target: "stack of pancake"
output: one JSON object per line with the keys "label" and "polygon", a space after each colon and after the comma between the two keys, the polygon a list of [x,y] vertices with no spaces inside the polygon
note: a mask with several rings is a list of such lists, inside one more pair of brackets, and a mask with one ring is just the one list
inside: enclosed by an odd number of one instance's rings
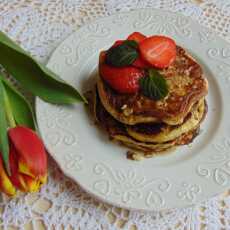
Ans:
{"label": "stack of pancake", "polygon": [[94,114],[100,126],[106,130],[110,138],[121,143],[130,148],[128,157],[135,160],[139,160],[145,157],[150,157],[161,152],[172,148],[179,145],[190,144],[199,132],[200,125],[206,114],[207,110],[207,106],[204,98],[207,94],[208,90],[208,83],[203,74],[201,66],[182,48],[177,46],[177,53],[176,60],[168,67],[158,71],[165,77],[169,90],[169,94],[164,99],[156,101],[145,96],[140,92],[133,94],[121,94],[113,90],[99,75],[97,81],[97,86],[94,93]]}

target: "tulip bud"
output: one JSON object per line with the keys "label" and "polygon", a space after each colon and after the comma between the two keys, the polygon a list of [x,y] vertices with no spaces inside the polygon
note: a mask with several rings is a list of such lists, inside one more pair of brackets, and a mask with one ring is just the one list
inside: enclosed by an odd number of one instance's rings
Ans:
{"label": "tulip bud", "polygon": [[34,131],[28,128],[21,126],[17,126],[9,129],[8,133],[10,145],[9,159],[9,163],[11,172],[10,176],[7,175],[4,169],[1,158],[0,159],[0,190],[9,195],[14,195],[16,192],[15,188],[16,188],[24,192],[35,192],[39,190],[42,184],[46,183],[47,179],[47,157],[46,153],[45,148],[42,141]]}
{"label": "tulip bud", "polygon": [[[39,190],[42,184],[46,183],[47,177],[47,155],[42,141],[35,132],[28,128],[22,126],[18,126],[10,129],[8,133],[10,142],[10,165],[12,172],[11,180],[17,188],[23,191],[28,192],[35,192]],[[16,165],[15,162],[19,162]]]}

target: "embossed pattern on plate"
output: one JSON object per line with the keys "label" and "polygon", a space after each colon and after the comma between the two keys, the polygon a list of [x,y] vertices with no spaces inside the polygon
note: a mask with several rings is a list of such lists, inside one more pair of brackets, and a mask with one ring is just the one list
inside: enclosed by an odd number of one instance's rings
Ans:
{"label": "embossed pattern on plate", "polygon": [[117,206],[139,210],[162,210],[190,205],[204,200],[223,191],[229,186],[230,172],[230,126],[229,122],[230,110],[228,99],[230,95],[229,87],[230,81],[230,45],[218,37],[214,33],[194,22],[190,19],[179,14],[153,9],[147,9],[122,13],[97,20],[82,27],[63,42],[55,51],[49,61],[48,67],[59,74],[64,79],[82,92],[91,87],[93,79],[97,73],[98,56],[100,51],[110,46],[114,40],[126,38],[132,31],[140,31],[148,35],[157,34],[163,34],[173,37],[177,43],[190,51],[197,59],[203,67],[209,81],[209,94],[207,98],[209,109],[207,117],[202,125],[202,131],[191,146],[181,147],[167,154],[138,162],[127,160],[125,155],[126,149],[108,140],[107,136],[94,125],[86,110],[84,105],[80,104],[72,106],[61,106],[51,105],[37,99],[36,104],[36,111],[39,128],[48,150],[58,163],[65,174],[77,182],[88,192],[98,198]]}

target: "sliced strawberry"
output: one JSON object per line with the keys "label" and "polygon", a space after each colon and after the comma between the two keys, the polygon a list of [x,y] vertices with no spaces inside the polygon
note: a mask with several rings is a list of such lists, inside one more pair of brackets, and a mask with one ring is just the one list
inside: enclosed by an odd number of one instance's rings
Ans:
{"label": "sliced strawberry", "polygon": [[122,44],[124,41],[125,40],[119,40],[115,41],[115,43],[111,46],[114,47],[115,47]]}
{"label": "sliced strawberry", "polygon": [[152,36],[148,38],[147,38],[140,43],[139,46],[140,52],[144,60],[151,64],[153,66],[157,68],[165,68],[167,67],[175,60],[176,56],[176,46],[175,42],[171,38],[163,36]]}
{"label": "sliced strawberry", "polygon": [[110,66],[104,63],[99,65],[99,69],[100,75],[113,89],[120,93],[134,93],[138,91],[139,89],[139,79],[144,76],[144,71],[137,68],[131,66],[118,68]]}
{"label": "sliced strawberry", "polygon": [[139,32],[134,32],[128,36],[127,40],[133,40],[137,42],[138,43],[139,43],[145,39],[146,39],[146,36]]}
{"label": "sliced strawberry", "polygon": [[132,66],[134,66],[138,68],[143,68],[144,69],[153,67],[149,64],[149,63],[144,60],[140,55],[132,64]]}

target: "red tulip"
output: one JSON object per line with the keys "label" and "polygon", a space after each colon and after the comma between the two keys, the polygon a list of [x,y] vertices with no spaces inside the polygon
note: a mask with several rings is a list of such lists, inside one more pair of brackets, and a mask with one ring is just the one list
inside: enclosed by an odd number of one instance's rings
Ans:
{"label": "red tulip", "polygon": [[42,184],[46,183],[47,177],[47,157],[46,153],[45,148],[42,141],[35,132],[28,128],[21,126],[17,126],[9,129],[8,133],[10,145],[9,162],[11,173],[10,177],[7,175],[3,167],[2,161],[0,158],[0,189],[4,192],[9,195],[13,195],[16,193],[16,189],[26,192],[35,192],[39,190]]}

